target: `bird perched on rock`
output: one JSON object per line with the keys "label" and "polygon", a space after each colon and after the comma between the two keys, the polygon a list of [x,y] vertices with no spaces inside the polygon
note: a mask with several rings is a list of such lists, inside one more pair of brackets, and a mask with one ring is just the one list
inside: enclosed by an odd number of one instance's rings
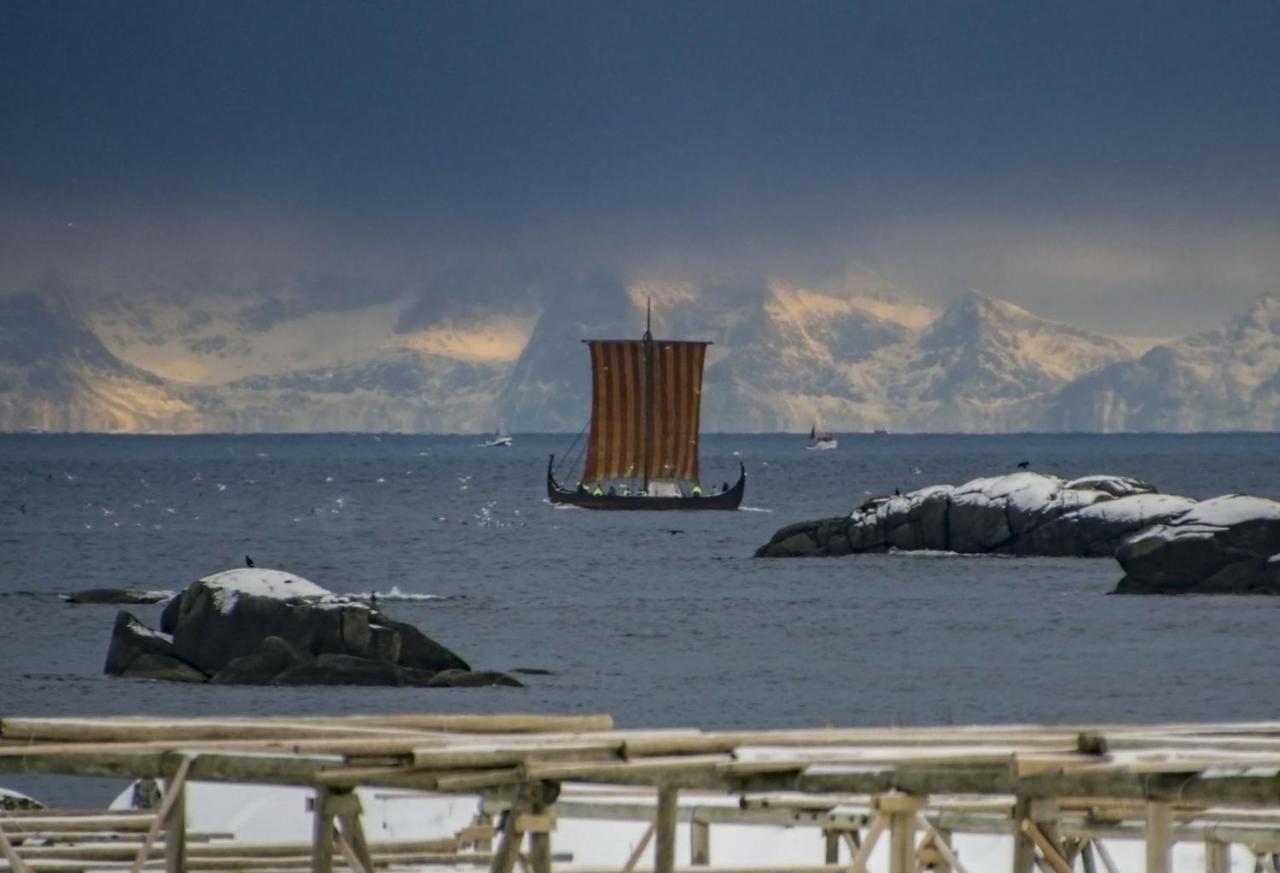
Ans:
{"label": "bird perched on rock", "polygon": [[246,567],[250,568],[254,568],[255,564],[251,557],[246,554],[245,557],[245,561]]}

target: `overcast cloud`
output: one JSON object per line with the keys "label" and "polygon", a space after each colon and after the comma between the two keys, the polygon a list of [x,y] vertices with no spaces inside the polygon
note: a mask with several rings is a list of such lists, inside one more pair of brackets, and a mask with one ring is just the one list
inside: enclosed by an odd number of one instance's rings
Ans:
{"label": "overcast cloud", "polygon": [[838,285],[854,263],[937,302],[975,286],[1053,317],[1112,331],[1169,335],[1215,324],[1260,292],[1280,290],[1280,3],[1080,3],[820,2],[572,3],[10,2],[0,17],[0,292],[33,290],[52,273],[87,291],[274,294],[279,287],[333,309],[336,281],[351,280],[352,305],[403,291],[421,300],[405,325],[503,300],[521,309],[573,278],[597,273],[673,279],[775,275],[819,287]]}

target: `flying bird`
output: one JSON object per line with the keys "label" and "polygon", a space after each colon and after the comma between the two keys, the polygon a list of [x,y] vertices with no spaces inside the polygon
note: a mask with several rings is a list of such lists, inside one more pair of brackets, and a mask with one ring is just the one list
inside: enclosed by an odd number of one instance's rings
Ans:
{"label": "flying bird", "polygon": [[1024,470],[1028,468],[1031,462],[1024,460],[1017,463],[1017,467]]}
{"label": "flying bird", "polygon": [[251,557],[246,554],[245,557],[245,561],[246,567],[250,568],[254,568],[255,564]]}
{"label": "flying bird", "polygon": [[680,529],[662,529],[666,532],[672,535],[682,534],[684,531]]}

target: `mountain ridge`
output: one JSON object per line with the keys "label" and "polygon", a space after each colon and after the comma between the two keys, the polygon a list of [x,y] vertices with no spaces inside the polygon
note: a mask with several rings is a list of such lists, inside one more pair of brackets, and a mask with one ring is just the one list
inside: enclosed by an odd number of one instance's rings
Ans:
{"label": "mountain ridge", "polygon": [[[816,421],[835,431],[888,429],[899,432],[1280,430],[1280,296],[1264,295],[1220,326],[1152,346],[1139,356],[1118,339],[1038,316],[1006,300],[972,291],[939,310],[891,293],[823,293],[772,279],[733,286],[600,281],[585,293],[549,301],[530,319],[478,311],[473,319],[415,325],[413,333],[397,333],[398,304],[385,300],[334,315],[282,314],[250,330],[232,333],[235,315],[199,309],[148,316],[142,307],[94,313],[59,295],[0,295],[0,430],[146,432],[351,431],[469,433],[495,430],[577,432],[589,412],[589,364],[580,340],[587,337],[639,335],[649,299],[661,300],[653,315],[655,336],[709,338],[702,421],[704,431],[805,431]],[[156,373],[119,355],[166,364]],[[304,330],[318,325],[318,340],[309,343]]]}

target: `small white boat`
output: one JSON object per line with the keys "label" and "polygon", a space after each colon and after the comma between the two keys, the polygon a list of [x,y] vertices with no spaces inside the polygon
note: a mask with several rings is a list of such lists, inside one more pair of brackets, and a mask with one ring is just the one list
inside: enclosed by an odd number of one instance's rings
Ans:
{"label": "small white boat", "polygon": [[510,447],[514,441],[511,436],[499,432],[494,434],[493,437],[480,444],[484,447]]}
{"label": "small white boat", "polygon": [[815,425],[811,430],[807,447],[808,450],[832,450],[838,448],[838,441],[836,437],[825,430],[821,432],[817,431]]}

